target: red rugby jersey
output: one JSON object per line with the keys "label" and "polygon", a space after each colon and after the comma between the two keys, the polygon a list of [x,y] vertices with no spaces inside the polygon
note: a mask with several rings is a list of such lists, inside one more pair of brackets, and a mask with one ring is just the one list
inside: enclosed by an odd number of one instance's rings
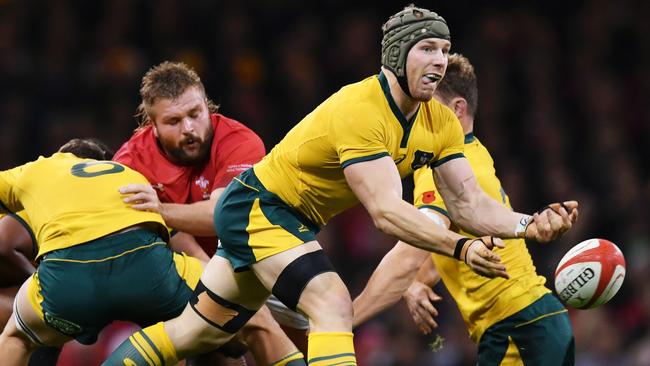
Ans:
{"label": "red rugby jersey", "polygon": [[[265,155],[265,150],[262,140],[251,130],[239,122],[219,114],[211,114],[211,121],[214,128],[214,134],[209,161],[205,165],[191,167],[179,166],[172,163],[158,145],[151,124],[138,130],[134,134],[116,153],[112,160],[122,163],[143,174],[156,189],[160,200],[165,203],[182,203],[186,204],[208,199],[212,191],[218,188],[225,187],[235,176],[251,167]],[[201,245],[208,255],[214,254],[216,247],[216,238],[198,238]]]}

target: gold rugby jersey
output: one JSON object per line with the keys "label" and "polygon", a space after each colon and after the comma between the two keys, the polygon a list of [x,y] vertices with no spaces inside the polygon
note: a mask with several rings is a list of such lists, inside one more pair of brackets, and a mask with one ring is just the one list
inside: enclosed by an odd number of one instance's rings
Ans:
{"label": "gold rugby jersey", "polygon": [[[510,277],[509,280],[498,278],[490,279],[476,274],[464,263],[452,258],[436,254],[431,255],[445,285],[456,302],[473,340],[477,342],[488,327],[523,309],[550,291],[544,286],[545,278],[538,275],[523,239],[505,240],[506,249],[495,248],[495,252],[500,255]],[[493,159],[487,150],[473,134],[468,134],[465,138],[465,156],[468,160],[481,187],[489,196],[511,208],[509,200],[496,175]],[[415,206],[433,209],[449,217],[443,200],[434,183],[431,169],[424,168],[414,173],[415,188],[414,193]],[[460,234],[470,237],[476,237],[466,232],[456,229]]]}
{"label": "gold rugby jersey", "polygon": [[123,202],[124,195],[119,193],[118,188],[131,183],[150,184],[141,174],[125,166],[115,162],[79,158],[69,153],[56,153],[49,157],[41,157],[37,160],[11,169],[0,172],[0,202],[5,211],[16,212],[24,209],[39,246],[38,258],[48,252],[84,243],[137,224],[149,222],[159,224],[161,236],[166,233],[164,222],[158,213],[137,211]]}
{"label": "gold rugby jersey", "polygon": [[352,164],[388,156],[394,160],[402,178],[412,174],[414,170],[429,164],[437,166],[451,159],[463,156],[463,135],[461,125],[451,110],[434,100],[422,104],[412,119],[407,121],[392,99],[386,77],[382,73],[344,87],[327,99],[295,126],[285,137],[263,160],[254,166],[254,172],[266,189],[276,194],[285,202],[319,226],[325,225],[333,216],[359,202],[349,187],[342,170]]}

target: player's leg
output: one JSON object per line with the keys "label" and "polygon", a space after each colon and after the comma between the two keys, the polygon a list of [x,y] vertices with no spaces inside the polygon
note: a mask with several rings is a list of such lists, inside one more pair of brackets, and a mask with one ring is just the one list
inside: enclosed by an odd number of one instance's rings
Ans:
{"label": "player's leg", "polygon": [[[573,334],[566,310],[558,300],[551,294],[547,294],[520,311],[493,325],[484,333],[479,344],[478,365],[506,366],[523,365],[529,366],[574,365],[574,343]],[[553,352],[549,352],[552,348]]]}
{"label": "player's leg", "polygon": [[253,355],[257,365],[272,365],[276,366],[287,365],[304,365],[304,356],[296,347],[283,331],[280,326],[273,317],[267,306],[263,306],[237,334],[236,338],[242,341],[249,349]]}
{"label": "player's leg", "polygon": [[229,261],[223,257],[215,256],[211,260],[205,270],[189,304],[185,308],[181,315],[164,323],[159,323],[135,333],[126,341],[105,361],[103,365],[165,365],[171,365],[188,356],[212,350],[226,343],[254,314],[262,305],[269,294],[251,271],[235,273]]}
{"label": "player's leg", "polygon": [[508,318],[512,323],[511,337],[516,345],[524,365],[544,366],[559,365],[574,365],[575,345],[573,333],[567,311],[557,298],[551,294],[547,294],[521,311]]}
{"label": "player's leg", "polygon": [[510,325],[499,322],[489,327],[482,335],[478,345],[477,365],[486,366],[500,366],[508,354],[508,358],[519,358],[516,346],[511,345],[511,339],[508,332]]}
{"label": "player's leg", "polygon": [[273,317],[278,323],[281,326],[282,330],[302,354],[307,354],[307,343],[309,328],[309,320],[302,314],[287,307],[272,294],[267,301],[266,305],[269,309]]}
{"label": "player's leg", "polygon": [[[218,357],[228,356],[226,362],[241,362],[244,353],[250,350],[258,365],[268,365],[275,364],[279,366],[304,357],[297,349],[292,342],[282,330],[267,308],[263,306],[242,328],[237,334],[235,338],[222,346],[215,352],[205,355],[201,355],[192,358],[191,366],[213,365],[214,354]],[[185,255],[175,254],[174,259],[177,271],[190,287],[195,288],[201,275],[200,264],[194,259]],[[189,296],[183,304],[190,300]]]}
{"label": "player's leg", "polygon": [[356,359],[354,353],[352,330],[352,304],[349,292],[316,241],[312,241],[266,258],[252,265],[254,271],[267,288],[271,288],[273,294],[289,308],[300,311],[308,317],[310,322],[310,330],[308,342],[308,363],[315,366],[334,364],[356,365]]}

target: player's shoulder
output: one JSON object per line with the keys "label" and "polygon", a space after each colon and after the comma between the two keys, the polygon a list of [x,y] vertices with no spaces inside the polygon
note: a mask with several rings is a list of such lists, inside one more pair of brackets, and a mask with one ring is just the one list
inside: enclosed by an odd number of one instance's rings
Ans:
{"label": "player's shoulder", "polygon": [[144,156],[154,156],[153,152],[158,149],[151,125],[147,125],[137,129],[129,139],[121,145],[114,155],[113,160],[124,163],[126,163],[131,160],[138,160],[137,157]]}
{"label": "player's shoulder", "polygon": [[252,145],[257,145],[264,150],[264,145],[262,139],[250,128],[241,122],[225,116],[221,114],[216,113],[211,115],[211,118],[214,129],[214,134],[212,146],[213,151],[221,149],[229,149],[235,146],[240,146],[245,143],[249,148]]}
{"label": "player's shoulder", "polygon": [[221,114],[217,113],[211,115],[211,121],[213,125],[215,133],[215,138],[224,138],[231,135],[237,135],[241,137],[252,137],[259,138],[259,136],[250,128],[243,123],[239,121]]}
{"label": "player's shoulder", "polygon": [[[365,79],[355,83],[346,85],[330,97],[326,102],[339,116],[343,116],[347,119],[354,119],[358,121],[366,120],[370,120],[372,115],[377,115],[377,119],[385,113],[387,102],[376,74]],[[358,115],[363,118],[357,118]]]}
{"label": "player's shoulder", "polygon": [[424,104],[432,118],[440,120],[447,122],[457,122],[458,120],[454,113],[450,108],[436,100],[437,99],[433,98]]}

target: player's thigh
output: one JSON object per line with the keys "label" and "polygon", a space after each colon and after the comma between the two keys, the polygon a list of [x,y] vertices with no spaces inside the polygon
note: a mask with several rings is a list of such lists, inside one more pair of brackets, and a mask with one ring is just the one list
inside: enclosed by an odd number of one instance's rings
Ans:
{"label": "player's thigh", "polygon": [[269,292],[253,271],[247,270],[235,272],[229,260],[220,256],[213,256],[204,271],[201,277],[201,283],[212,292],[229,301],[234,302],[247,308],[256,310],[259,309],[269,296]]}
{"label": "player's thigh", "polygon": [[57,347],[72,339],[57,331],[45,323],[43,316],[43,311],[40,306],[39,299],[41,297],[40,290],[33,275],[24,282],[16,296],[13,316],[17,329],[22,333],[29,337],[35,344],[53,346]]}
{"label": "player's thigh", "polygon": [[247,322],[262,305],[268,296],[268,292],[251,271],[235,272],[227,259],[215,255],[208,264],[205,269],[191,299],[180,316],[165,323],[165,329],[181,357],[189,354],[193,354],[213,349],[225,343]]}
{"label": "player's thigh", "polygon": [[301,256],[323,249],[317,241],[311,241],[291,248],[262,260],[252,265],[251,268],[268,291],[272,290],[278,278],[285,268],[295,260]]}
{"label": "player's thigh", "polygon": [[321,317],[325,319],[333,317],[338,318],[343,317],[345,322],[351,317],[351,302],[349,292],[316,241],[311,241],[264,259],[252,265],[254,271],[267,288],[283,303],[291,310],[299,310],[307,315],[311,321],[317,320]]}
{"label": "player's thigh", "polygon": [[574,337],[567,311],[553,295],[547,294],[510,318],[512,320],[516,319],[517,323],[512,326],[511,335],[518,348],[523,364],[539,366],[573,364],[574,354]]}

